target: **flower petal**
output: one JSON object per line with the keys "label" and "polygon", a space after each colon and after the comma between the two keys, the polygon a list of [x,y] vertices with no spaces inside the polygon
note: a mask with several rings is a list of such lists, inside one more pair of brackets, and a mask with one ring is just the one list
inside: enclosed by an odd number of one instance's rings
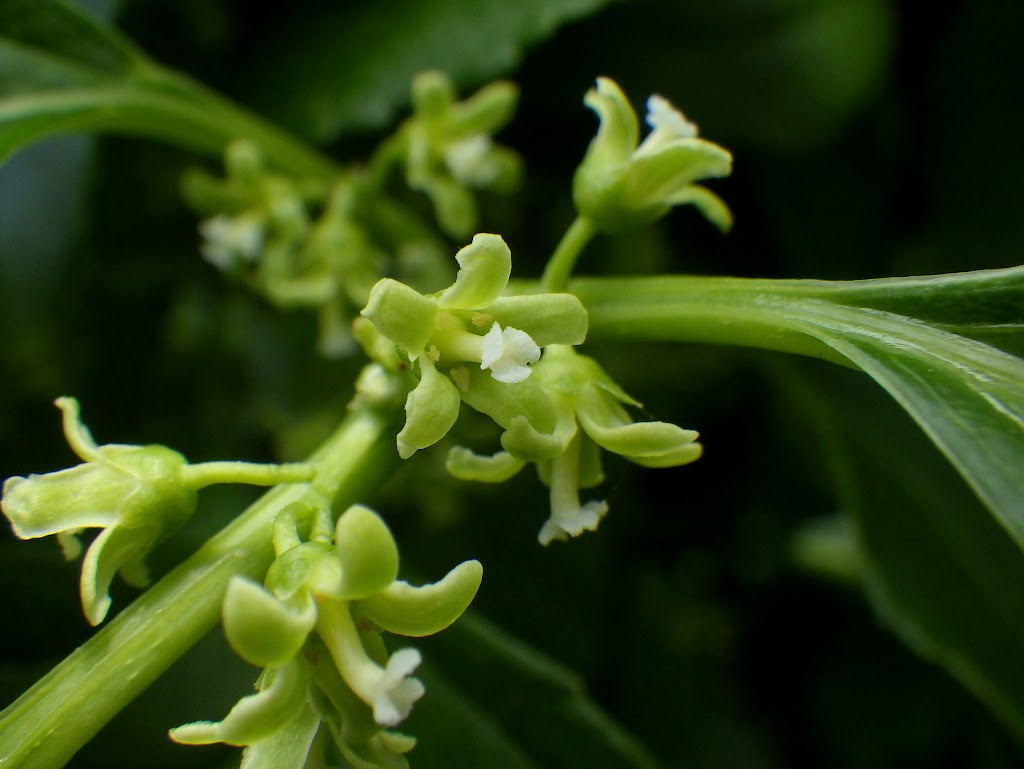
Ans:
{"label": "flower petal", "polygon": [[504,327],[510,326],[525,331],[541,348],[552,344],[575,345],[580,344],[585,340],[589,321],[588,313],[579,300],[571,294],[535,294],[498,298],[487,307],[487,314]]}
{"label": "flower petal", "polygon": [[453,476],[461,480],[465,480],[492,483],[501,483],[507,481],[521,470],[525,466],[525,462],[512,456],[506,452],[502,451],[490,456],[484,456],[477,454],[466,448],[460,446],[456,446],[449,450],[446,460],[446,469]]}
{"label": "flower petal", "polygon": [[439,296],[438,301],[442,308],[459,309],[475,309],[484,308],[498,298],[507,285],[511,272],[511,253],[506,243],[499,235],[482,233],[475,235],[471,244],[462,248],[455,256],[460,266],[455,283]]}
{"label": "flower petal", "polygon": [[412,637],[428,636],[444,630],[459,618],[468,607],[478,591],[482,577],[482,567],[478,561],[470,560],[455,567],[441,580],[436,583],[415,587],[403,581],[395,581],[384,591],[360,600],[357,604],[357,609],[378,626],[389,632]]}
{"label": "flower petal", "polygon": [[290,606],[277,598],[257,583],[236,575],[230,581],[223,600],[222,621],[225,635],[233,650],[248,662],[258,667],[269,667],[280,665],[298,653],[316,622],[316,607],[310,594],[305,592],[298,608]]}
{"label": "flower petal", "polygon": [[404,284],[385,277],[374,285],[367,303],[361,314],[370,320],[377,330],[408,353],[414,361],[421,354],[434,329],[434,322],[438,308],[436,300],[422,295]]}
{"label": "flower petal", "polygon": [[340,596],[341,600],[354,600],[363,598],[385,590],[397,577],[399,565],[397,546],[386,524],[378,514],[363,505],[352,505],[340,516],[335,530],[336,552],[342,567]]}
{"label": "flower petal", "polygon": [[[117,506],[123,502],[127,486],[120,486],[116,495],[82,494],[82,489],[102,490],[103,482],[111,478],[111,469],[103,465],[89,463],[53,473],[10,478],[5,481],[0,506],[10,522],[15,535],[21,539],[37,538],[56,534],[62,531],[108,526],[117,519]],[[134,485],[129,478],[125,478],[129,486]],[[83,499],[87,500],[88,505],[83,505]]]}
{"label": "flower petal", "polygon": [[448,377],[439,373],[426,359],[420,358],[421,380],[408,395],[405,406],[407,416],[405,425],[397,437],[398,452],[403,459],[407,459],[418,450],[433,445],[447,434],[457,419],[460,405],[459,389]]}
{"label": "flower petal", "polygon": [[158,526],[146,528],[129,528],[113,525],[103,531],[92,541],[83,560],[80,581],[80,595],[84,612],[90,624],[97,625],[101,623],[109,610],[111,603],[109,588],[115,574],[126,562],[143,557],[152,547],[159,533]]}

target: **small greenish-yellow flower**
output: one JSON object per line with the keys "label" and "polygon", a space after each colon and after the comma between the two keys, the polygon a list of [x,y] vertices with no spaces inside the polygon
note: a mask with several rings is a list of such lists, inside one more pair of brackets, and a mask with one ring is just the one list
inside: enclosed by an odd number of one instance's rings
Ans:
{"label": "small greenish-yellow flower", "polygon": [[500,482],[509,478],[529,462],[536,463],[543,481],[550,487],[550,516],[537,537],[542,544],[595,530],[608,509],[605,501],[580,502],[579,489],[593,487],[604,481],[599,449],[608,450],[645,467],[671,467],[694,461],[702,454],[697,432],[663,422],[635,422],[623,406],[640,406],[590,358],[579,354],[567,345],[550,345],[538,363],[534,364],[531,379],[514,383],[495,382],[474,372],[464,372],[469,381],[463,396],[468,405],[491,417],[506,431],[501,435],[502,452],[484,457],[458,446],[448,454],[447,469],[455,476],[469,480]]}
{"label": "small greenish-yellow flower", "polygon": [[27,539],[55,535],[68,561],[81,555],[80,535],[86,528],[102,529],[89,545],[82,564],[80,591],[84,614],[93,625],[101,623],[110,608],[109,586],[117,572],[132,586],[145,587],[150,581],[144,558],[157,543],[179,529],[195,512],[198,490],[210,484],[235,482],[267,485],[312,479],[313,469],[308,465],[257,465],[240,462],[218,462],[190,465],[180,453],[163,446],[97,445],[80,418],[77,400],[63,396],[55,401],[63,413],[64,434],[71,449],[84,463],[59,472],[10,478],[4,483],[1,505],[17,537]]}
{"label": "small greenish-yellow flower", "polygon": [[311,735],[322,721],[339,750],[354,766],[377,767],[405,766],[403,754],[412,748],[415,740],[383,729],[400,724],[425,692],[424,684],[412,675],[422,661],[419,651],[408,647],[387,654],[377,628],[413,638],[436,633],[454,622],[468,606],[480,585],[482,570],[478,561],[463,562],[437,583],[416,588],[397,578],[399,565],[397,547],[383,519],[363,505],[352,505],[332,527],[327,501],[316,507],[298,501],[283,508],[276,518],[273,538],[276,556],[262,585],[239,576],[231,580],[223,604],[224,631],[231,646],[244,659],[265,669],[258,682],[259,693],[241,699],[221,722],[193,722],[171,730],[172,739],[186,744],[228,743],[270,753],[284,731],[300,728]]}
{"label": "small greenish-yellow flower", "polygon": [[513,188],[521,177],[520,160],[512,150],[494,143],[492,137],[512,118],[518,99],[518,90],[513,83],[502,81],[489,84],[464,101],[457,101],[454,85],[448,75],[438,71],[429,71],[415,77],[412,87],[413,115],[406,123],[399,134],[407,183],[411,188],[425,193],[433,203],[438,223],[445,232],[453,237],[466,237],[476,227],[476,206],[471,189],[502,191]]}
{"label": "small greenish-yellow flower", "polygon": [[617,232],[641,226],[661,217],[676,205],[691,204],[719,228],[726,230],[731,226],[731,216],[725,204],[713,192],[695,183],[703,179],[727,176],[731,169],[731,154],[720,146],[698,138],[697,128],[665,99],[654,94],[648,101],[647,122],[652,131],[640,142],[637,116],[617,84],[608,78],[599,78],[595,87],[586,94],[583,102],[599,115],[599,129],[575,175],[573,185],[574,200],[579,214],[590,219],[599,230]]}
{"label": "small greenish-yellow flower", "polygon": [[438,441],[449,431],[458,416],[461,392],[452,377],[452,369],[472,362],[496,381],[510,383],[526,380],[543,347],[551,344],[576,345],[584,340],[589,319],[580,301],[570,294],[539,294],[503,297],[511,272],[511,251],[498,234],[477,234],[471,243],[455,255],[460,267],[452,286],[428,297],[397,281],[385,278],[376,284],[362,313],[383,337],[391,341],[419,366],[420,380],[406,402],[407,422],[398,439],[399,454],[404,458]]}

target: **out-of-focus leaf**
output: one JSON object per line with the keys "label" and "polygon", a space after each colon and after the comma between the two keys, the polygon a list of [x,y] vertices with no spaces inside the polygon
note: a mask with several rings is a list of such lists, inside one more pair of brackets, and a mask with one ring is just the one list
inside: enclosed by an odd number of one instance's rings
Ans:
{"label": "out-of-focus leaf", "polygon": [[891,404],[837,380],[827,393],[800,385],[800,404],[809,414],[845,439],[841,466],[840,495],[842,504],[855,518],[867,592],[882,620],[919,654],[939,664],[997,712],[1017,732],[1024,735],[1024,667],[1020,663],[1020,646],[1024,637],[1024,616],[1019,610],[1019,586],[1024,578],[1024,560],[1018,547],[954,473],[948,472],[940,456]]}
{"label": "out-of-focus leaf", "polygon": [[[499,739],[496,725],[500,725],[501,741],[508,740],[518,751],[507,745],[501,746],[509,758],[486,763],[496,769],[587,767],[591,769],[657,769],[657,765],[633,737],[590,699],[577,675],[476,615],[464,615],[455,625],[431,640],[429,658],[437,663],[447,683],[459,698],[447,692],[444,698],[460,703],[457,709],[444,708],[444,717],[457,720],[431,730],[416,728],[416,711],[410,721],[410,730],[429,740],[431,734],[467,733],[466,742],[473,742],[485,735],[482,731],[470,732],[472,721],[479,719]],[[477,766],[451,759],[437,766]]]}
{"label": "out-of-focus leaf", "polygon": [[664,339],[723,342],[808,354],[861,368],[893,396],[956,467],[1014,539],[1024,547],[1024,361],[992,346],[944,329],[946,323],[964,333],[992,334],[993,328],[1002,329],[1011,348],[1019,344],[1024,308],[1024,267],[955,275],[836,283],[821,281],[781,281],[676,277],[669,278],[577,281],[573,288],[591,313],[591,337]]}
{"label": "out-of-focus leaf", "polygon": [[327,142],[346,130],[378,128],[393,123],[397,110],[409,102],[409,85],[414,75],[426,69],[443,69],[459,83],[478,83],[512,69],[520,60],[526,47],[551,35],[559,26],[597,10],[609,0],[400,0],[385,3],[346,4],[286,21],[288,25],[276,39],[261,47],[250,82],[260,88],[251,98],[290,129],[317,142]]}
{"label": "out-of-focus leaf", "polygon": [[261,145],[270,162],[311,174],[329,173],[330,164],[272,127],[234,107],[195,82],[156,66],[118,32],[102,26],[82,11],[59,0],[0,0],[0,161],[20,146],[53,133],[93,131],[135,135],[170,142],[198,151],[219,154],[232,139],[248,137]]}

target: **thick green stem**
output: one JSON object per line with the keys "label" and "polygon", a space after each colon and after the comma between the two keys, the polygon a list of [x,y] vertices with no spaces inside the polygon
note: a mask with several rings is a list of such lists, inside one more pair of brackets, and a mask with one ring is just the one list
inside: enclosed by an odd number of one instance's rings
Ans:
{"label": "thick green stem", "polygon": [[107,722],[218,623],[225,586],[236,573],[258,579],[273,560],[272,533],[274,516],[283,505],[308,498],[314,505],[321,494],[331,500],[337,510],[364,498],[387,474],[395,457],[392,418],[367,408],[354,411],[310,459],[319,472],[312,484],[289,484],[272,489],[186,561],[179,565],[0,714],[0,766],[4,769],[55,769],[61,766]]}
{"label": "thick green stem", "polygon": [[578,216],[563,236],[555,251],[549,260],[541,279],[542,289],[546,292],[560,292],[564,291],[579,255],[595,233],[594,223],[588,217]]}
{"label": "thick green stem", "polygon": [[850,367],[851,362],[811,334],[805,318],[808,311],[823,305],[834,306],[825,299],[835,284],[822,281],[796,281],[688,276],[660,276],[639,278],[587,278],[574,280],[570,289],[587,308],[590,319],[588,340],[695,342],[744,346],[807,355]]}

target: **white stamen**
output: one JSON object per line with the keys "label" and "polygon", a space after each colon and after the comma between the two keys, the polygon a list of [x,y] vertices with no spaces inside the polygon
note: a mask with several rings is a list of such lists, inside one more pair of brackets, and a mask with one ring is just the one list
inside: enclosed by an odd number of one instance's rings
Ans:
{"label": "white stamen", "polygon": [[652,95],[647,102],[647,111],[646,121],[651,128],[653,132],[667,132],[677,138],[692,138],[698,135],[697,126],[690,121],[666,99],[658,95]]}
{"label": "white stamen", "polygon": [[419,679],[408,677],[421,663],[421,655],[416,649],[406,648],[397,651],[390,657],[385,668],[382,672],[373,699],[373,708],[375,721],[382,726],[394,727],[407,717],[413,706],[425,693],[425,687]]}
{"label": "white stamen", "polygon": [[226,270],[235,267],[238,262],[255,263],[263,246],[264,233],[262,225],[259,220],[248,217],[232,217],[225,215],[219,215],[201,222],[198,230],[205,241],[199,250],[205,259],[219,269]]}
{"label": "white stamen", "polygon": [[485,187],[493,182],[498,172],[497,165],[488,157],[493,143],[486,134],[477,134],[450,144],[445,151],[445,161],[453,177],[459,182],[471,187]]}
{"label": "white stamen", "polygon": [[510,327],[502,329],[496,321],[488,332],[483,338],[481,356],[481,369],[490,369],[492,377],[497,381],[510,384],[525,380],[532,373],[529,365],[538,361],[540,357],[540,348],[526,332]]}

